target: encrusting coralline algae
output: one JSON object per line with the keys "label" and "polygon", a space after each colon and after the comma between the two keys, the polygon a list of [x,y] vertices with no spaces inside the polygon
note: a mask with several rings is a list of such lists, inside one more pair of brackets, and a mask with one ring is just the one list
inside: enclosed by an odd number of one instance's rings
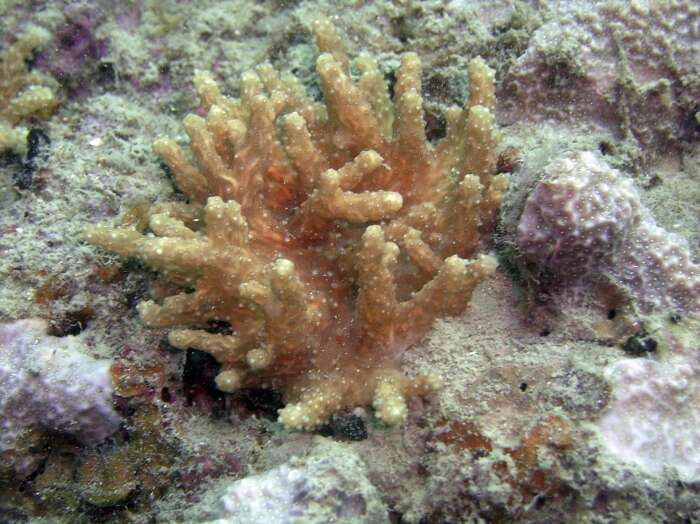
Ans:
{"label": "encrusting coralline algae", "polygon": [[80,441],[87,444],[95,444],[112,435],[119,427],[121,419],[112,406],[112,377],[110,371],[111,361],[93,359],[83,352],[81,336],[54,337],[47,335],[47,321],[30,319],[0,325],[0,419],[1,423],[0,442],[0,452],[13,448],[24,429],[36,426],[73,435]]}
{"label": "encrusting coralline algae", "polygon": [[[434,374],[408,379],[397,370],[401,352],[424,335],[436,317],[463,312],[475,286],[496,268],[493,257],[476,254],[481,235],[492,227],[508,177],[496,173],[493,72],[480,59],[473,59],[469,68],[471,91],[466,107],[449,109],[447,135],[434,146],[426,140],[421,95],[421,65],[416,54],[403,55],[392,97],[375,61],[365,55],[358,59],[359,80],[350,79],[350,61],[332,24],[324,19],[314,26],[320,53],[317,68],[327,105],[309,100],[291,76],[280,76],[267,64],[243,76],[240,101],[223,96],[210,74],[199,72],[194,79],[206,119],[191,114],[184,120],[196,163],[171,139],[160,139],[153,148],[170,169],[189,203],[176,202],[126,214],[120,227],[88,227],[84,239],[121,255],[138,257],[157,270],[168,287],[161,305],[149,300],[139,304],[139,315],[149,327],[171,327],[169,342],[177,348],[207,351],[223,365],[215,381],[220,390],[231,392],[245,386],[266,385],[285,392],[288,402],[279,419],[289,429],[313,429],[342,407],[372,403],[380,420],[393,425],[406,418],[406,398],[433,392],[441,382]],[[213,321],[225,321],[231,328],[214,334],[206,326]]]}
{"label": "encrusting coralline algae", "polygon": [[539,271],[551,273],[561,279],[580,286],[591,285],[591,279],[603,275],[624,290],[630,297],[634,306],[644,313],[666,309],[682,314],[700,313],[700,267],[693,262],[687,240],[658,226],[650,212],[643,206],[632,179],[609,167],[595,152],[570,152],[553,161],[545,168],[543,177],[528,197],[518,224],[517,238],[520,255],[537,266]]}

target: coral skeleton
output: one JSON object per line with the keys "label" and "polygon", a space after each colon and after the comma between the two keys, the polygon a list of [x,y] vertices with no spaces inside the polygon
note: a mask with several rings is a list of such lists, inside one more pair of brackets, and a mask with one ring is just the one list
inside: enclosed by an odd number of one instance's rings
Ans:
{"label": "coral skeleton", "polygon": [[47,118],[58,104],[58,100],[50,88],[44,85],[48,78],[40,73],[28,71],[26,62],[33,51],[46,43],[51,35],[45,30],[35,26],[30,26],[21,34],[16,42],[6,50],[0,62],[0,152],[10,150],[21,151],[26,143],[27,130],[17,124],[30,117]]}
{"label": "coral skeleton", "polygon": [[441,383],[436,375],[406,378],[399,370],[401,353],[423,337],[437,317],[460,314],[466,307],[475,286],[495,270],[495,258],[477,252],[495,219],[508,176],[496,174],[496,146],[498,139],[493,113],[495,103],[493,73],[479,57],[469,65],[470,93],[466,106],[448,109],[446,136],[433,145],[426,137],[421,92],[421,62],[414,52],[403,55],[392,96],[376,61],[363,55],[352,65],[335,27],[325,19],[314,24],[319,54],[316,64],[325,104],[309,99],[293,76],[278,74],[268,63],[242,76],[239,100],[224,96],[211,74],[197,71],[194,81],[206,119],[190,113],[184,121],[194,159],[172,139],[158,139],[153,149],[170,170],[188,201],[162,204],[124,214],[120,227],[99,226],[87,228],[85,240],[125,257],[136,257],[161,273],[161,294],[137,307],[144,324],[156,328],[172,328],[167,339],[176,348],[206,351],[222,364],[216,386],[229,393],[252,385],[282,390],[288,403],[280,412],[280,421],[288,429],[313,429],[341,408],[372,403],[379,420],[398,425],[407,417],[407,399],[434,391]]}

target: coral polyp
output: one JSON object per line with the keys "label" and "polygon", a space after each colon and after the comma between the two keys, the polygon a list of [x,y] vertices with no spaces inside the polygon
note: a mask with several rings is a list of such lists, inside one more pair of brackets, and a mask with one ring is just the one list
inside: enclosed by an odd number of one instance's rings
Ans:
{"label": "coral polyp", "polygon": [[[463,312],[475,286],[496,269],[493,257],[478,253],[482,235],[492,227],[508,177],[496,174],[496,147],[498,136],[493,115],[495,101],[492,71],[477,57],[469,65],[470,95],[466,105],[447,110],[447,135],[434,145],[426,138],[421,91],[421,62],[415,53],[403,55],[392,94],[374,59],[362,55],[352,67],[336,29],[327,19],[314,24],[319,54],[316,65],[325,103],[310,99],[292,75],[280,75],[267,63],[242,76],[239,100],[224,96],[210,73],[197,72],[195,84],[206,118],[191,114],[184,119],[193,158],[171,139],[158,139],[153,150],[167,165],[188,201],[154,205],[147,211],[126,214],[119,227],[101,226],[87,228],[85,240],[125,257],[137,257],[159,272],[165,292],[137,307],[145,325],[171,329],[168,338],[173,347],[206,351],[222,364],[215,383],[227,393],[249,386],[268,386],[284,392],[288,404],[280,412],[280,421],[289,429],[313,429],[341,408],[372,403],[380,420],[392,425],[406,418],[408,398],[433,392],[441,381],[434,375],[407,378],[399,371],[401,353],[427,333],[435,318]],[[212,322],[227,328],[213,331]]]}

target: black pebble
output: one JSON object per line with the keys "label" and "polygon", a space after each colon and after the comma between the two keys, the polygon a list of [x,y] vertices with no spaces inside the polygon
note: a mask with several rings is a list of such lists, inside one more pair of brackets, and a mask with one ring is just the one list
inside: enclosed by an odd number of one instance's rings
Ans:
{"label": "black pebble", "polygon": [[629,354],[635,356],[643,356],[656,351],[658,343],[643,329],[636,334],[627,339],[623,347],[624,351]]}

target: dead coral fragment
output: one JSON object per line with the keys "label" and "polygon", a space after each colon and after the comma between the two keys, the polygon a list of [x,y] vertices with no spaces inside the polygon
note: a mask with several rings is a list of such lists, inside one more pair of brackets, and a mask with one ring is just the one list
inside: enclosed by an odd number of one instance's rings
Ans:
{"label": "dead coral fragment", "polygon": [[33,51],[47,42],[50,37],[49,33],[45,30],[35,26],[30,26],[21,34],[19,38],[4,54],[0,63],[0,152],[8,150],[21,151],[26,143],[27,130],[21,127],[14,127],[21,121],[30,117],[47,118],[59,103],[50,88],[40,85],[46,83],[46,76],[39,73],[28,71],[26,61]]}
{"label": "dead coral fragment", "polygon": [[[436,317],[457,314],[465,309],[475,286],[495,270],[495,259],[484,255],[469,259],[478,250],[480,234],[492,224],[508,179],[496,173],[493,74],[480,58],[472,61],[469,72],[473,89],[467,106],[448,110],[448,135],[434,146],[426,139],[421,93],[421,65],[416,54],[406,54],[397,73],[393,99],[375,61],[367,56],[357,60],[358,80],[350,77],[349,61],[333,25],[323,20],[314,26],[319,47],[318,68],[326,105],[308,99],[293,76],[279,76],[268,64],[242,76],[240,100],[223,96],[210,74],[198,72],[194,80],[207,118],[190,115],[184,120],[195,162],[171,139],[160,139],[153,148],[173,172],[178,185],[191,202],[157,205],[140,218],[117,228],[93,227],[86,230],[85,239],[123,256],[136,256],[160,272],[163,279],[182,290],[158,303],[149,300],[138,307],[143,321],[151,327],[173,327],[168,339],[173,346],[207,351],[223,364],[216,385],[225,392],[256,384],[283,390],[289,403],[280,412],[280,422],[291,429],[312,429],[342,407],[373,403],[379,418],[392,425],[406,419],[406,399],[434,391],[441,383],[437,376],[406,378],[398,370],[401,352],[424,335]],[[215,334],[206,329],[211,321],[228,322],[232,330]]]}

